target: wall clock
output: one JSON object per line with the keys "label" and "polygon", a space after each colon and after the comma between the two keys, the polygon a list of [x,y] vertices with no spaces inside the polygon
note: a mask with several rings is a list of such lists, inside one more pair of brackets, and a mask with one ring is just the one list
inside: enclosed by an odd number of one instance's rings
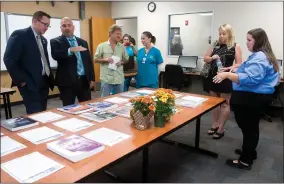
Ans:
{"label": "wall clock", "polygon": [[154,12],[156,9],[156,4],[154,2],[150,2],[148,5],[148,9],[150,12]]}

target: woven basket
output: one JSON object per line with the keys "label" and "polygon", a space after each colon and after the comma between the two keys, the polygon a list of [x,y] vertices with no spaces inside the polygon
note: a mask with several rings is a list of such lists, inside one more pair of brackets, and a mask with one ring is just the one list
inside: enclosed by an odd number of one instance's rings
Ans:
{"label": "woven basket", "polygon": [[153,115],[153,113],[151,112],[146,116],[144,116],[139,110],[137,111],[133,114],[133,120],[134,118],[133,124],[136,129],[140,130],[144,130],[149,128],[150,124],[150,120]]}

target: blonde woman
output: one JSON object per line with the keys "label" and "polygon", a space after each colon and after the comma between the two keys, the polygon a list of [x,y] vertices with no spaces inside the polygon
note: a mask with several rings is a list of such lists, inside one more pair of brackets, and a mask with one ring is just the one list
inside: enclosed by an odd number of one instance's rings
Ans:
{"label": "blonde woman", "polygon": [[224,80],[220,83],[213,83],[213,77],[217,75],[218,68],[217,65],[217,61],[220,60],[223,68],[222,71],[231,70],[235,61],[236,66],[242,63],[242,54],[241,50],[240,45],[235,43],[232,27],[228,24],[224,24],[219,27],[219,39],[215,43],[207,52],[204,57],[204,61],[211,64],[211,69],[208,78],[206,78],[206,82],[207,88],[212,96],[217,97],[222,97],[226,99],[226,102],[221,105],[221,106],[216,108],[213,112],[213,123],[212,127],[208,131],[208,135],[213,135],[213,139],[219,139],[223,137],[225,131],[224,127],[230,113],[230,103],[229,105],[232,89],[232,83],[229,79]]}

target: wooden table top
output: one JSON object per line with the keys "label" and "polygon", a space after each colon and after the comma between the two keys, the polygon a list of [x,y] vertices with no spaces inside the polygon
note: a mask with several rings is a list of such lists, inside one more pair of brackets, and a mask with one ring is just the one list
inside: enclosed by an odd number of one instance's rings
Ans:
{"label": "wooden table top", "polygon": [[11,93],[12,94],[16,92],[16,90],[11,88],[5,88],[1,87],[0,93],[2,94],[7,93]]}
{"label": "wooden table top", "polygon": [[[93,130],[104,127],[117,131],[131,135],[131,137],[111,147],[105,145],[105,150],[93,156],[76,163],[74,163],[48,150],[45,143],[35,145],[17,135],[17,133],[23,132],[36,127],[33,127],[15,132],[11,132],[1,127],[1,131],[4,135],[12,138],[27,146],[27,148],[20,150],[8,155],[1,157],[1,163],[4,163],[8,161],[31,153],[37,151],[46,156],[65,166],[65,167],[54,173],[35,182],[41,182],[72,183],[77,181],[100,169],[105,167],[121,158],[156,140],[166,134],[172,132],[186,124],[189,120],[193,120],[197,117],[207,112],[217,106],[225,102],[226,99],[185,93],[185,95],[191,95],[209,98],[201,105],[193,109],[191,108],[181,108],[181,111],[173,116],[170,121],[164,128],[157,128],[153,126],[149,129],[142,131],[135,129],[132,125],[132,120],[127,118],[120,117],[101,123],[91,122],[95,124],[95,125],[87,129],[74,133],[62,129],[50,123],[45,123],[47,124],[40,123],[39,127],[45,126],[61,132],[65,134],[64,137],[66,137],[75,134],[82,135]],[[1,176],[1,183],[11,182],[15,183],[17,181],[4,171],[2,169]],[[64,113],[55,109],[49,110],[50,111],[66,116],[65,119],[75,117],[87,121],[87,120],[75,115]],[[102,101],[104,98],[99,98],[81,104],[98,101]],[[56,140],[63,138],[62,136]]]}

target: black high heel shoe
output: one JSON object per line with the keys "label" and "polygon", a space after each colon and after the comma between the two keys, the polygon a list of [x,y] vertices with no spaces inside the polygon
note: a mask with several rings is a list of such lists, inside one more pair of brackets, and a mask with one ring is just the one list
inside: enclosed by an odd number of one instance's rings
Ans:
{"label": "black high heel shoe", "polygon": [[216,133],[219,128],[220,127],[215,127],[217,128],[210,128],[208,131],[208,135],[214,135]]}
{"label": "black high heel shoe", "polygon": [[225,132],[225,131],[221,133],[217,132],[214,134],[212,138],[215,139],[219,139],[223,137]]}

